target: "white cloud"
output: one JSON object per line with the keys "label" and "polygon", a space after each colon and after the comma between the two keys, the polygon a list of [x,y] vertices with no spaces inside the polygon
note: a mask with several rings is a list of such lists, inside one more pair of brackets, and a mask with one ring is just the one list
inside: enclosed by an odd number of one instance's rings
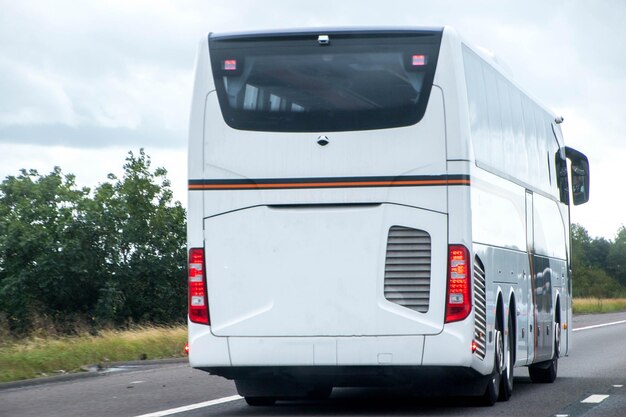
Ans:
{"label": "white cloud", "polygon": [[[3,51],[0,67],[3,96],[0,102],[0,126],[11,126],[10,130],[0,130],[0,141],[32,141],[42,143],[45,139],[33,139],[31,125],[47,124],[50,131],[57,129],[78,128],[126,129],[130,132],[146,129],[168,131],[171,137],[185,135],[192,82],[192,69],[196,37],[193,31],[186,30],[185,22],[198,21],[199,17],[176,9],[173,3],[163,2],[31,2],[9,3],[0,20],[0,47]],[[46,140],[52,145],[72,144],[77,147],[77,142],[52,133]],[[130,144],[139,144],[134,139],[145,135],[129,134]],[[100,146],[106,146],[111,142],[104,140]]]}
{"label": "white cloud", "polygon": [[[592,165],[592,202],[572,210],[573,220],[581,222],[592,234],[612,236],[626,217],[620,210],[626,202],[613,188],[622,160],[626,158],[626,128],[622,125],[626,92],[626,55],[621,52],[626,33],[626,3],[619,0],[570,0],[517,2],[493,0],[471,1],[390,0],[383,2],[348,0],[331,2],[280,0],[222,0],[177,2],[161,0],[98,0],[78,2],[67,0],[51,2],[43,0],[2,1],[0,17],[0,145],[0,177],[15,173],[18,168],[60,165],[66,171],[74,171],[85,185],[95,185],[108,171],[121,168],[126,151],[144,146],[155,159],[184,181],[186,132],[192,84],[192,67],[197,41],[209,31],[224,32],[307,26],[453,26],[469,40],[494,52],[511,70],[518,82],[537,98],[566,119],[563,127],[567,143],[588,154]],[[184,186],[176,192],[177,198],[185,200]]]}
{"label": "white cloud", "polygon": [[0,102],[0,126],[15,125],[23,125],[53,123],[61,123],[71,126],[75,125],[77,117],[70,98],[61,84],[55,79],[54,75],[42,71],[20,62],[11,61],[0,56],[0,88],[4,97]]}

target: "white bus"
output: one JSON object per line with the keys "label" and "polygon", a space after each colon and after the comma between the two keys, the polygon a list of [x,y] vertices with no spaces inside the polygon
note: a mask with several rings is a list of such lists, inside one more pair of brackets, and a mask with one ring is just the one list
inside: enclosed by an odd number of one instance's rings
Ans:
{"label": "white bus", "polygon": [[587,202],[589,193],[589,166],[586,156],[564,145],[558,118],[525,93],[492,58],[469,45],[451,29],[446,28],[292,30],[254,33],[209,34],[199,45],[189,135],[189,360],[192,367],[235,380],[238,391],[252,405],[269,405],[280,399],[329,396],[333,387],[386,385],[411,387],[415,392],[481,396],[485,404],[510,398],[515,367],[527,366],[534,382],[552,382],[556,378],[558,357],[568,354],[572,321],[569,233],[569,205]]}

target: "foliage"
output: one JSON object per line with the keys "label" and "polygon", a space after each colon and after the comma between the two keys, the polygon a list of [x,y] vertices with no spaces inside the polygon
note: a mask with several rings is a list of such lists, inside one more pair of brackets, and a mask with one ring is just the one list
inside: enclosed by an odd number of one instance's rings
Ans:
{"label": "foliage", "polygon": [[77,322],[95,329],[134,322],[172,323],[183,319],[185,308],[185,214],[180,202],[172,202],[172,193],[164,168],[151,169],[151,160],[141,149],[138,156],[129,151],[121,180],[112,175],[94,190],[76,187],[74,175],[64,175],[58,166],[48,175],[42,175],[34,170],[22,170],[19,176],[8,176],[0,185],[0,313],[13,335],[27,334],[44,323],[55,333],[71,333],[76,331]]}
{"label": "foliage", "polygon": [[619,281],[622,286],[626,286],[626,229],[622,226],[618,232],[615,240],[609,249],[606,259],[606,263],[607,271]]}
{"label": "foliage", "polygon": [[575,297],[616,298],[626,295],[626,230],[623,226],[617,233],[615,241],[610,241],[603,238],[591,238],[586,230],[581,225],[573,224],[571,229],[572,249],[573,292]]}

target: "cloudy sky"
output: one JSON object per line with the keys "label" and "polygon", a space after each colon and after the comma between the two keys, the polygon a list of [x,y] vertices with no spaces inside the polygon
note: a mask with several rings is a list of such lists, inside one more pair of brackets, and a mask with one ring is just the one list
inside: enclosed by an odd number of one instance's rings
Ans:
{"label": "cloudy sky", "polygon": [[626,223],[626,194],[618,183],[626,154],[626,47],[626,0],[431,1],[415,0],[358,1],[252,0],[143,1],[139,0],[65,1],[0,0],[0,178],[18,174],[19,168],[35,168],[46,174],[57,164],[67,173],[75,173],[81,185],[96,186],[109,172],[120,173],[126,152],[144,147],[156,165],[168,168],[177,199],[186,204],[186,137],[192,85],[194,53],[199,39],[211,30],[215,32],[309,26],[386,25],[417,26],[450,25],[474,43],[494,52],[511,70],[517,80],[539,100],[565,118],[563,128],[567,143],[589,155],[592,175],[590,203],[572,209],[572,221],[582,223],[592,235],[612,238],[619,227]]}

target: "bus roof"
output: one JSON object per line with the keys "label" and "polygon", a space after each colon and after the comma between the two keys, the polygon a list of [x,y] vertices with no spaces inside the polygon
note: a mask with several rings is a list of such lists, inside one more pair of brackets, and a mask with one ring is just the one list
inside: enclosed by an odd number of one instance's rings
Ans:
{"label": "bus roof", "polygon": [[209,32],[208,37],[216,39],[222,39],[244,37],[276,37],[291,36],[295,35],[300,36],[309,34],[314,35],[338,33],[345,34],[362,34],[371,33],[390,34],[413,33],[425,33],[442,32],[445,27],[402,27],[382,26],[360,27],[323,27],[301,28],[272,29],[268,30],[249,31],[218,33]]}

